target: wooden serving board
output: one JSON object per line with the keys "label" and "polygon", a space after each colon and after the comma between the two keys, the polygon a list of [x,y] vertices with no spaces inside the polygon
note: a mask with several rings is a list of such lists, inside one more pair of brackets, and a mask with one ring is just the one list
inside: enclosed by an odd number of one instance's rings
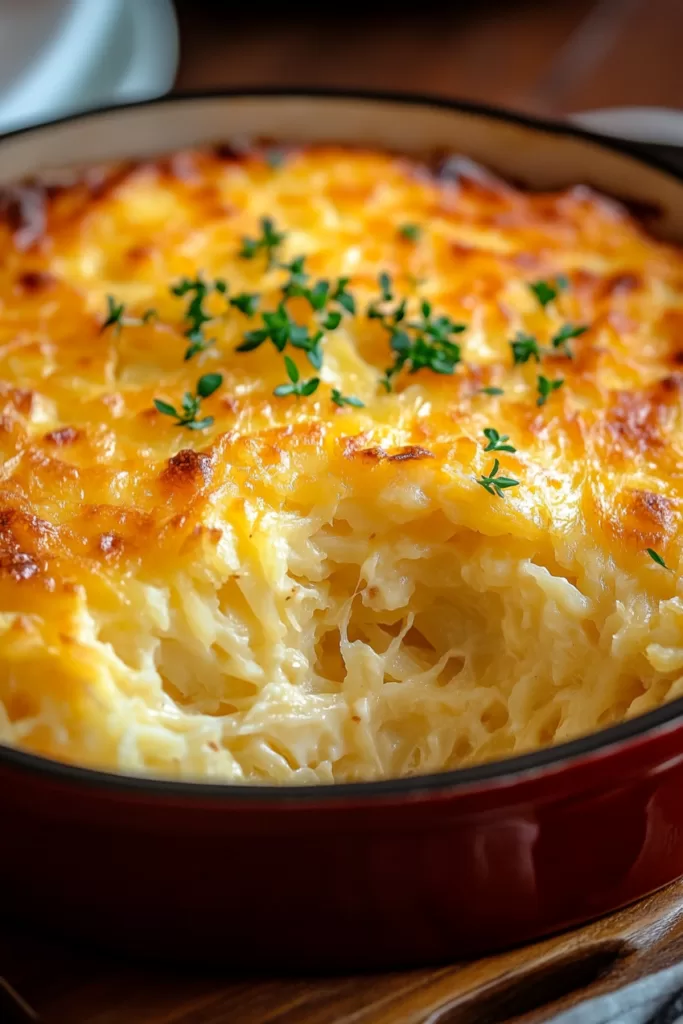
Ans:
{"label": "wooden serving board", "polygon": [[[679,882],[612,916],[539,943],[485,959],[443,967],[391,974],[329,977],[239,978],[146,966],[60,943],[31,937],[13,928],[0,926],[0,1021],[4,1024],[38,1022],[48,1024],[340,1024],[537,1024],[563,1009],[683,960],[683,882]],[[182,926],[179,921],[178,940],[182,944]]]}

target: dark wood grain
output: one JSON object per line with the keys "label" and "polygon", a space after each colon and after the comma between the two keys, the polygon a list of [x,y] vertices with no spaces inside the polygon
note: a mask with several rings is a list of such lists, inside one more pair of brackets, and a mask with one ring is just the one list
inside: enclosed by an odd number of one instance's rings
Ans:
{"label": "dark wood grain", "polygon": [[683,62],[679,59],[683,37],[683,4],[678,0],[619,0],[623,5],[616,20],[604,30],[604,51],[587,74],[576,77],[558,99],[558,110],[574,110],[613,106],[683,106]]}
{"label": "dark wood grain", "polygon": [[272,11],[242,9],[236,14],[233,5],[177,0],[182,42],[178,89],[277,84],[396,89],[434,93],[552,115],[610,105],[683,105],[683,64],[678,57],[683,31],[683,4],[678,0],[482,0],[444,4],[433,0],[393,5],[389,16],[380,5],[358,1],[327,7],[306,2]]}
{"label": "dark wood grain", "polygon": [[[44,1024],[202,1024],[237,1022],[241,1024],[481,1024],[537,1024],[551,1013],[589,996],[605,993],[675,961],[683,952],[683,883],[679,883],[615,915],[566,934],[491,958],[427,970],[351,977],[237,978],[192,972],[169,972],[157,966],[137,964],[102,954],[28,936],[8,929],[0,934],[0,962],[4,979],[23,1000],[24,1010],[15,1007],[15,1020],[30,1021],[28,1006]],[[5,1011],[8,1021],[10,1001],[4,988]],[[178,941],[182,944],[182,926],[179,921]]]}
{"label": "dark wood grain", "polygon": [[534,88],[550,71],[554,57],[593,8],[595,0],[566,0],[550,3],[484,0],[474,3],[445,4],[428,0],[419,4],[393,5],[389,16],[380,4],[353,2],[325,7],[304,3],[264,16],[234,13],[232,5],[207,5],[198,18],[196,3],[180,1],[178,5],[183,43],[177,86],[182,89],[253,85],[318,85],[422,91],[529,109],[542,108]]}

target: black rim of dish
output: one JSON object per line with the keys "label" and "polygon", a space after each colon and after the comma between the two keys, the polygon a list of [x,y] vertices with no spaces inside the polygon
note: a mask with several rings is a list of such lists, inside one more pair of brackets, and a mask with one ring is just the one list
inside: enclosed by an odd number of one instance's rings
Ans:
{"label": "black rim of dish", "polygon": [[[607,753],[610,749],[675,724],[683,715],[683,696],[642,715],[567,742],[475,766],[436,773],[367,782],[303,785],[270,785],[179,780],[147,775],[136,776],[71,765],[0,744],[0,764],[90,787],[111,789],[144,795],[209,799],[226,802],[285,804],[307,802],[319,804],[331,801],[438,794],[446,791],[480,786],[488,782],[511,784],[523,776],[563,767],[567,763]],[[143,101],[91,109],[0,135],[0,145],[23,135],[39,133],[61,124],[149,107],[189,103],[209,99],[272,98],[343,99],[442,109],[525,127],[544,133],[583,140],[656,169],[676,180],[683,181],[683,174],[658,158],[645,155],[641,147],[605,137],[572,124],[561,123],[482,104],[403,92],[300,87],[257,87],[184,92]]]}

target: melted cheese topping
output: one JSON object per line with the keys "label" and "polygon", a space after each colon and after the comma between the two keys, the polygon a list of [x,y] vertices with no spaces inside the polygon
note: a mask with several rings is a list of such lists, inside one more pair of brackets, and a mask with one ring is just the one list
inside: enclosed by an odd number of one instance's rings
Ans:
{"label": "melted cheese topping", "polygon": [[[624,209],[582,187],[551,195],[528,195],[489,178],[443,177],[405,159],[373,152],[317,148],[291,151],[276,169],[261,154],[191,153],[141,165],[91,170],[59,189],[19,188],[3,195],[0,240],[0,741],[55,758],[128,772],[240,781],[331,782],[428,772],[517,753],[595,730],[683,694],[683,593],[679,579],[682,499],[683,259],[678,249],[652,241]],[[281,259],[305,255],[313,277],[348,276],[360,312],[325,337],[321,387],[309,398],[275,398],[272,389],[285,380],[282,357],[269,342],[250,353],[235,353],[245,331],[259,325],[212,294],[211,348],[185,363],[184,303],[168,290],[182,275],[226,278],[231,292],[260,292],[264,309],[275,307],[286,275],[263,257],[239,259],[241,236],[255,236],[263,214],[287,232]],[[453,376],[402,372],[391,395],[377,385],[392,360],[387,331],[363,314],[385,270],[415,316],[422,300],[469,327],[461,337],[464,361]],[[201,406],[215,421],[205,432],[184,430],[153,407],[155,397],[176,404],[202,373],[221,371],[224,385]],[[565,322],[589,325],[568,358],[559,351],[514,367],[509,343],[518,331],[534,334],[543,347]],[[520,482],[499,497],[476,483],[493,465],[482,431],[488,426],[508,435],[517,452],[498,452],[502,473]],[[128,316],[156,306],[159,322],[101,331],[108,293],[126,303]],[[565,273],[570,287],[543,310],[527,285]],[[537,373],[566,381],[541,408],[535,404]],[[363,399],[363,409],[334,406],[331,387]],[[313,317],[304,299],[288,304],[300,324]],[[405,222],[421,225],[417,242],[400,235]],[[648,557],[647,547],[660,552],[671,572]],[[312,375],[301,352],[294,354],[303,375]]]}

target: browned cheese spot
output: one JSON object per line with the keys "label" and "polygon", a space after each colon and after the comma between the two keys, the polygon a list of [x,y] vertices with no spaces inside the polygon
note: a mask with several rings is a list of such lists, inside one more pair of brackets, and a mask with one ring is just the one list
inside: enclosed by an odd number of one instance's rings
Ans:
{"label": "browned cheese spot", "polygon": [[183,449],[168,460],[167,467],[162,471],[161,478],[163,483],[173,488],[179,488],[190,487],[197,488],[207,485],[211,478],[211,458],[204,453],[197,452],[192,449]]}

